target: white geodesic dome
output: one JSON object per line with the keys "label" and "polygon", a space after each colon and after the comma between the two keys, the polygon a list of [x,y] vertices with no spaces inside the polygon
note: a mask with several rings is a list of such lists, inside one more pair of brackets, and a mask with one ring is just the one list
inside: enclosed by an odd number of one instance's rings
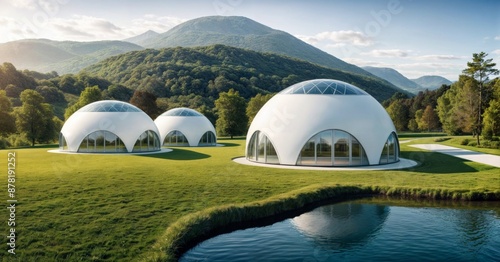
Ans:
{"label": "white geodesic dome", "polygon": [[156,118],[154,122],[157,126],[160,133],[160,140],[164,146],[216,146],[216,132],[214,127],[210,121],[205,116],[193,109],[181,107],[182,108],[175,108],[167,111]]}
{"label": "white geodesic dome", "polygon": [[161,149],[158,130],[152,119],[140,109],[128,103],[112,100],[104,100],[89,104],[83,107],[70,116],[63,126],[60,133],[60,150],[69,152],[106,153],[157,151]]}
{"label": "white geodesic dome", "polygon": [[252,122],[247,134],[246,149],[246,156],[248,160],[258,162],[289,165],[339,166],[356,166],[385,164],[399,161],[399,149],[395,127],[386,111],[374,98],[364,91],[352,85],[341,81],[326,79],[317,79],[302,82],[288,87],[269,100],[259,111]]}

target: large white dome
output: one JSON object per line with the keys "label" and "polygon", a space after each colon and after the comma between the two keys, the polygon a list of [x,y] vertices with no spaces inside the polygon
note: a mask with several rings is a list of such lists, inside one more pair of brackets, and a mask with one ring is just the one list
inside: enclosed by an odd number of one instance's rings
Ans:
{"label": "large white dome", "polygon": [[375,165],[399,161],[399,149],[395,127],[385,109],[371,96],[364,91],[352,85],[336,80],[320,79],[302,82],[288,87],[269,100],[259,111],[252,122],[247,134],[246,149],[246,158],[252,161],[277,164],[292,165],[337,166]]}
{"label": "large white dome", "polygon": [[203,115],[195,110],[181,107],[169,110],[156,118],[154,122],[157,126],[160,133],[160,140],[164,146],[212,146],[216,145],[216,132],[214,127],[210,121]]}
{"label": "large white dome", "polygon": [[93,152],[102,153],[125,152],[135,152],[156,151],[161,150],[158,129],[150,117],[138,108],[130,104],[124,102],[111,100],[105,100],[92,103],[83,107],[70,116],[62,128],[60,135],[60,148],[62,151],[77,152]]}

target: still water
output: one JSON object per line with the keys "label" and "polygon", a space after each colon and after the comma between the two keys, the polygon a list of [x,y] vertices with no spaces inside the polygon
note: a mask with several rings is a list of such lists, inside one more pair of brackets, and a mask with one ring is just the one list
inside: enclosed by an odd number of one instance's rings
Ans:
{"label": "still water", "polygon": [[304,214],[266,226],[239,230],[206,240],[184,254],[179,261],[482,261],[500,261],[500,202],[483,203],[478,205],[469,203],[466,207],[448,203],[436,205],[434,201],[431,207],[409,202],[403,207],[400,202],[387,204],[382,201],[359,200],[322,206]]}

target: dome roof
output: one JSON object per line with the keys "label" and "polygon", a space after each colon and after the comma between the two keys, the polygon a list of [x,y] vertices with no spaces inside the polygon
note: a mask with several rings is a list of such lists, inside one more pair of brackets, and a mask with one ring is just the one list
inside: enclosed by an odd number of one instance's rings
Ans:
{"label": "dome roof", "polygon": [[204,115],[193,109],[181,107],[182,108],[176,108],[169,110],[157,117],[154,121],[160,133],[160,140],[164,146],[177,146],[167,141],[171,135],[175,134],[175,136],[184,136],[187,141],[183,140],[182,145],[176,145],[179,146],[200,146],[202,137],[210,131],[213,135],[212,144],[215,145],[216,135],[216,130],[210,121]]}
{"label": "dome roof", "polygon": [[142,110],[128,103],[123,102],[114,100],[102,100],[104,101],[100,101],[89,104],[83,107],[76,112],[142,112]]}
{"label": "dome roof", "polygon": [[328,79],[315,79],[298,83],[291,86],[281,91],[279,94],[308,94],[331,95],[367,95],[369,94],[357,87],[347,83],[341,81]]}
{"label": "dome roof", "polygon": [[98,132],[106,132],[111,133],[116,136],[122,141],[127,152],[131,152],[135,150],[136,143],[141,136],[148,132],[159,137],[159,133],[155,124],[148,115],[138,108],[130,104],[124,102],[111,100],[105,100],[88,104],[77,111],[68,118],[62,128],[61,133],[65,140],[69,152],[78,152],[84,139],[91,134]]}
{"label": "dome roof", "polygon": [[188,108],[182,107],[180,108],[175,108],[167,111],[160,116],[203,116],[203,115],[195,110]]}
{"label": "dome roof", "polygon": [[[269,160],[269,152],[278,159],[279,164],[290,165],[304,165],[300,157],[307,154],[319,166],[319,150],[317,146],[322,145],[321,150],[327,150],[329,164],[325,166],[342,165],[340,159],[337,164],[333,163],[340,154],[336,154],[336,150],[344,150],[346,165],[354,165],[354,154],[360,155],[362,160],[361,165],[377,165],[381,163],[381,156],[389,137],[396,137],[396,131],[391,119],[380,103],[367,93],[352,85],[337,80],[317,79],[303,82],[293,85],[274,96],[261,108],[254,118],[247,133],[246,150],[247,159],[253,160],[255,155],[262,154],[263,159]],[[270,150],[260,150],[260,142],[250,147],[252,138],[255,134],[261,137],[254,141],[263,141]],[[397,144],[397,138],[390,140],[392,144]],[[309,149],[305,147],[309,144],[313,144]],[[387,153],[392,157],[395,153]],[[325,137],[319,134],[325,132]]]}

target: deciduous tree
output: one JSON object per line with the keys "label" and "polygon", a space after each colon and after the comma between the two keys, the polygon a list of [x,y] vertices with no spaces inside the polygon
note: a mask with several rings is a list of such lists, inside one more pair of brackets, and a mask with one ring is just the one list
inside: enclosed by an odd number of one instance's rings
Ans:
{"label": "deciduous tree", "polygon": [[228,135],[232,138],[237,135],[243,135],[246,131],[248,120],[246,113],[246,101],[239,94],[239,92],[234,90],[235,89],[231,89],[227,92],[220,93],[219,98],[215,102],[215,106],[218,116],[216,123],[217,133],[221,135]]}
{"label": "deciduous tree", "polygon": [[28,89],[21,93],[21,99],[22,105],[20,108],[16,108],[15,112],[16,118],[16,124],[19,131],[26,134],[26,136],[31,142],[32,146],[34,146],[36,141],[41,142],[48,142],[54,139],[56,135],[55,124],[53,121],[53,112],[52,108],[49,104],[42,102],[45,100],[37,91]]}
{"label": "deciduous tree", "polygon": [[255,116],[265,103],[270,100],[273,96],[273,94],[269,94],[263,95],[259,93],[254,97],[249,100],[246,110],[246,114],[248,118],[248,123],[250,124]]}
{"label": "deciduous tree", "polygon": [[15,133],[16,130],[15,119],[14,115],[11,113],[13,112],[12,105],[4,90],[0,90],[0,136],[4,136],[13,133]]}
{"label": "deciduous tree", "polygon": [[157,97],[153,94],[149,92],[145,91],[136,90],[130,100],[130,103],[136,106],[142,110],[153,119],[154,119],[159,115],[161,110],[159,108],[156,103]]}
{"label": "deciduous tree", "polygon": [[71,106],[67,108],[64,115],[66,120],[67,119],[75,112],[79,109],[86,105],[97,101],[102,100],[102,95],[101,91],[98,86],[94,86],[92,87],[88,87],[83,90],[77,102]]}

